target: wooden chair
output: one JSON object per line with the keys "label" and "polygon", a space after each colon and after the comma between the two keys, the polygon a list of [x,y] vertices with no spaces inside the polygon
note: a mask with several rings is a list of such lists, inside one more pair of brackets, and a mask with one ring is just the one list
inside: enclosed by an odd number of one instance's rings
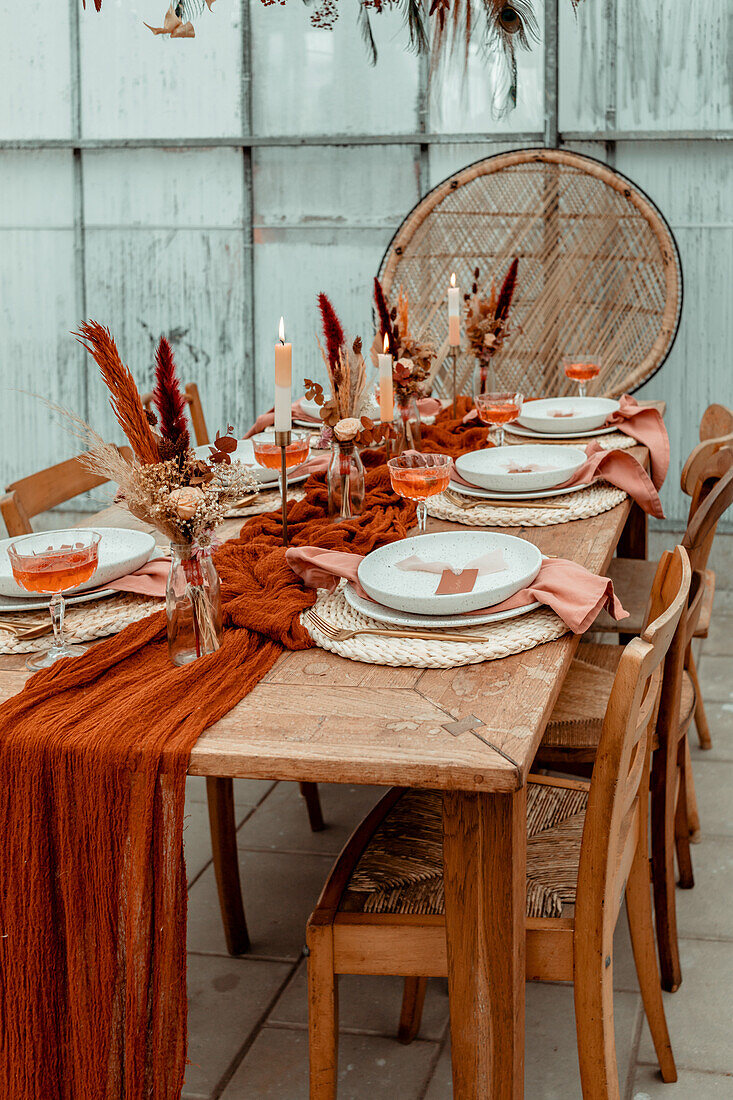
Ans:
{"label": "wooden chair", "polygon": [[[679,547],[660,561],[656,588],[659,613],[640,638],[632,639],[619,662],[603,726],[592,782],[532,776],[528,785],[528,823],[526,938],[527,978],[533,980],[574,982],[578,1047],[583,1095],[594,1100],[619,1100],[613,1021],[613,935],[624,893],[642,998],[664,1080],[675,1081],[676,1073],[665,1020],[654,941],[647,842],[649,750],[659,702],[663,663],[688,600],[691,573],[687,553]],[[442,858],[441,795],[437,792],[392,789],[356,830],[336,863],[308,925],[310,1100],[334,1100],[337,1086],[337,975],[344,973],[406,975],[400,1036],[407,1041],[417,1035],[426,975],[447,975]],[[572,915],[562,915],[565,906],[575,906]]]}
{"label": "wooden chair", "polygon": [[[194,437],[197,445],[201,446],[211,443],[204,415],[198,388],[195,383],[187,383],[184,388],[184,397],[189,409],[189,413],[194,433]],[[145,410],[150,411],[153,403],[153,391],[141,395]]]}
{"label": "wooden chair", "polygon": [[[704,577],[697,571],[692,576],[689,601],[681,617],[665,659],[659,713],[652,744],[651,785],[651,849],[657,937],[663,988],[675,992],[682,980],[677,936],[674,862],[676,849],[680,873],[680,885],[690,889],[694,884],[690,848],[689,807],[695,797],[687,733],[694,713],[695,690],[683,663],[697,625],[704,597]],[[623,656],[625,647],[607,644],[581,643],[552,713],[534,764],[581,775],[592,769],[600,743],[607,704],[613,690],[616,671]],[[654,586],[647,619],[659,614],[659,590]]]}
{"label": "wooden chair", "polygon": [[[562,355],[590,354],[601,357],[601,373],[590,392],[615,396],[637,389],[662,366],[674,343],[681,313],[682,276],[679,252],[672,232],[657,208],[636,184],[599,161],[564,149],[521,149],[474,162],[436,186],[408,214],[387,248],[378,273],[388,298],[395,304],[400,286],[408,293],[412,336],[428,339],[438,351],[432,389],[436,396],[452,397],[452,384],[445,360],[448,350],[445,302],[452,271],[464,292],[470,290],[477,264],[480,269],[479,287],[487,295],[493,279],[500,283],[513,257],[519,257],[518,278],[509,318],[510,336],[493,360],[498,388],[552,396],[574,392],[574,384],[565,377],[561,364]],[[474,363],[465,344],[456,371],[459,392],[469,392]]]}
{"label": "wooden chair", "polygon": [[[730,456],[733,451],[733,413],[721,406],[710,406],[702,418],[700,429],[702,441],[694,448],[683,467],[681,485],[684,492],[691,497],[686,538],[700,505],[732,464]],[[642,560],[617,557],[612,562],[608,573],[621,600],[630,617],[623,621],[623,635],[638,634],[643,624],[656,563]],[[717,523],[710,518],[711,529],[702,533],[693,560],[693,567],[704,575],[705,589],[700,617],[695,637],[706,638],[711,620],[716,578],[714,571],[707,568]],[[693,652],[691,647],[686,656],[686,666],[695,687],[695,723],[701,748],[710,749],[712,744]],[[593,626],[594,631],[618,634],[618,624],[606,613],[602,613]],[[713,436],[706,435],[710,431],[721,432]]]}

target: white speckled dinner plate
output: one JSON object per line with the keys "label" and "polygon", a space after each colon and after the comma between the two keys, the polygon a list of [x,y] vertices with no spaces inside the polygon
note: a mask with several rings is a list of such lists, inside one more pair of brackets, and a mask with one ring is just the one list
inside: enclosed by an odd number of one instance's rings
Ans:
{"label": "white speckled dinner plate", "polygon": [[[618,431],[617,427],[612,425],[591,431],[552,433],[553,440],[576,441],[606,435]],[[548,433],[541,433],[519,426],[515,423],[506,426],[506,433],[543,443],[548,439]]]}
{"label": "white speckled dinner plate", "polygon": [[[534,400],[525,403],[518,418],[518,425],[546,435],[587,432],[602,428],[608,416],[619,409],[619,401],[614,399],[591,397],[567,396],[569,397]],[[571,414],[567,416],[556,415],[562,412]]]}
{"label": "white speckled dinner plate", "polygon": [[[445,531],[415,536],[378,548],[366,556],[359,565],[358,576],[360,584],[374,601],[396,610],[435,616],[488,608],[509,597],[536,577],[541,563],[541,554],[537,547],[525,540],[498,532],[484,531]],[[403,571],[396,565],[415,554],[425,561],[445,561],[453,570],[460,571],[476,558],[495,550],[501,550],[504,562],[503,570],[477,577],[472,592],[435,595],[441,577],[435,573],[420,571]]]}
{"label": "white speckled dinner plate", "polygon": [[523,492],[501,493],[462,484],[456,481],[450,481],[449,490],[463,495],[485,500],[489,503],[493,503],[510,505],[512,501],[530,500],[557,497],[577,492],[588,487],[589,483],[580,483],[569,487],[535,491],[531,492]]}
{"label": "white speckled dinner plate", "polygon": [[[568,480],[583,464],[587,458],[584,449],[549,444],[539,445],[528,444],[509,447],[495,447],[469,452],[456,459],[455,466],[460,475],[474,486],[503,493],[525,493],[553,488]],[[510,472],[512,468],[532,465],[544,468],[525,472]]]}
{"label": "white speckled dinner plate", "polygon": [[524,615],[540,606],[536,601],[528,605],[499,612],[493,612],[489,609],[467,616],[456,614],[441,616],[430,616],[394,610],[359,595],[350,581],[344,588],[344,597],[351,607],[365,616],[379,622],[415,629],[453,629],[498,622]]}

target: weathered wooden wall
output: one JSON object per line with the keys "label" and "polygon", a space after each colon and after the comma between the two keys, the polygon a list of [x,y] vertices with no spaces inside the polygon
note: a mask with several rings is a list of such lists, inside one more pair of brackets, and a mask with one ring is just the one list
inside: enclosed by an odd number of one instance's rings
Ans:
{"label": "weathered wooden wall", "polygon": [[428,95],[425,65],[403,49],[405,37],[394,14],[376,19],[381,57],[376,70],[367,64],[349,4],[332,34],[313,30],[301,3],[266,8],[257,0],[221,0],[197,22],[197,39],[178,43],[152,37],[141,22],[159,23],[166,0],[105,5],[101,17],[78,1],[2,0],[0,133],[0,479],[2,483],[74,452],[74,442],[31,395],[36,392],[80,412],[112,435],[115,429],[100,381],[69,332],[88,315],[108,323],[142,386],[150,380],[153,347],[161,332],[172,338],[183,375],[200,382],[211,428],[233,421],[240,429],[271,400],[272,346],[281,312],[294,345],[296,376],[320,373],[315,341],[315,293],[329,291],[349,328],[371,337],[370,282],[385,246],[404,214],[430,186],[466,163],[502,149],[542,142],[556,123],[565,144],[614,163],[648,190],[671,222],[682,251],[685,277],[684,323],[671,359],[647,390],[669,400],[674,462],[664,504],[673,520],[685,515],[675,477],[704,407],[711,399],[733,401],[731,377],[733,256],[733,88],[730,0],[640,4],[627,0],[586,0],[574,17],[569,0],[560,0],[557,119],[551,106],[554,58],[542,43],[520,61],[518,107],[501,120],[491,116],[493,69],[477,51],[463,83],[452,66],[437,76]]}

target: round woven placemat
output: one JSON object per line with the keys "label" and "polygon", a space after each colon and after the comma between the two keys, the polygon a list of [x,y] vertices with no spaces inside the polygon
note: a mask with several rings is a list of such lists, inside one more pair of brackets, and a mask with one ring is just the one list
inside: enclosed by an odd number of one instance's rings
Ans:
{"label": "round woven placemat", "polygon": [[[127,626],[166,606],[163,600],[133,594],[121,594],[116,596],[67,608],[65,619],[65,629],[67,640],[71,643],[87,642],[118,633]],[[29,653],[49,648],[52,636],[50,632],[36,639],[22,640],[9,631],[0,629],[0,653]],[[32,626],[43,620],[43,611],[36,611],[27,615],[27,619],[18,614],[17,619],[19,628]]]}
{"label": "round woven placemat", "polygon": [[637,440],[626,434],[619,431],[600,436],[578,438],[574,440],[558,439],[553,439],[551,434],[541,438],[516,435],[510,435],[511,428],[506,428],[507,437],[506,442],[511,445],[532,444],[548,444],[581,447],[581,449],[593,442],[597,442],[602,450],[629,449],[639,445]]}
{"label": "round woven placemat", "polygon": [[[227,513],[227,518],[243,518],[280,509],[282,504],[279,489],[268,489],[259,492],[232,506]],[[304,489],[295,486],[288,489],[288,504],[305,499]]]}
{"label": "round woven placemat", "polygon": [[[465,628],[466,642],[447,642],[409,638],[375,636],[363,634],[344,641],[336,641],[315,626],[307,611],[301,615],[301,621],[318,647],[358,662],[395,666],[449,668],[496,659],[531,649],[540,644],[557,639],[569,630],[562,620],[548,608],[541,608],[516,619],[490,624]],[[368,618],[351,608],[340,587],[334,594],[321,593],[313,609],[332,627],[348,629],[384,628],[384,624]],[[489,639],[481,642],[471,640],[476,635]]]}
{"label": "round woven placemat", "polygon": [[[550,497],[546,506],[534,508],[487,503],[464,509],[454,504],[443,494],[427,499],[427,511],[432,517],[469,526],[515,527],[513,526],[538,527],[565,523],[598,515],[616,506],[626,498],[626,492],[600,481],[585,489],[562,498],[564,505],[552,507]],[[465,496],[466,503],[475,504],[476,498]]]}

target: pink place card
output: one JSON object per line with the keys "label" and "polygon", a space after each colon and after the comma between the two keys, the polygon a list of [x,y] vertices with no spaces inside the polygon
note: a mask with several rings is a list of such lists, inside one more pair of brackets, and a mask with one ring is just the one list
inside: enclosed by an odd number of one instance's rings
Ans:
{"label": "pink place card", "polygon": [[450,569],[443,570],[435,595],[452,595],[470,593],[473,589],[480,570],[476,568],[466,568],[457,573]]}

